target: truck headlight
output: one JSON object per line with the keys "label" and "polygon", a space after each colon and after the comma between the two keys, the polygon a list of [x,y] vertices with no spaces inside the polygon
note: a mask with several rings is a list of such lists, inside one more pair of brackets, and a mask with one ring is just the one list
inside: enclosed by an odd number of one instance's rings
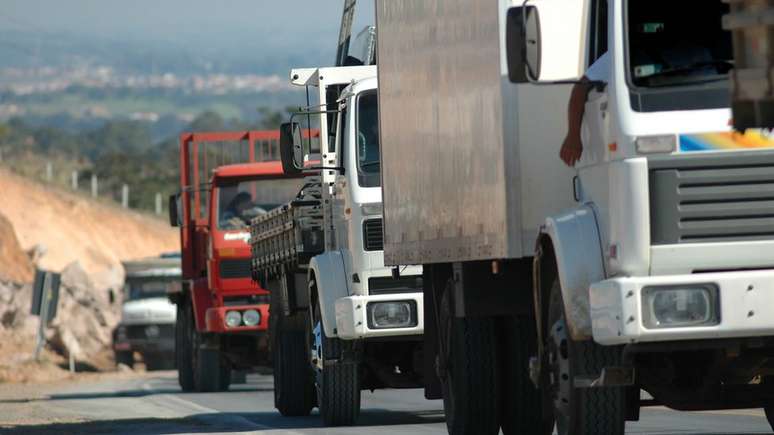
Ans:
{"label": "truck headlight", "polygon": [[255,326],[259,324],[261,320],[261,316],[259,312],[253,309],[250,309],[245,311],[242,315],[242,320],[246,326]]}
{"label": "truck headlight", "polygon": [[645,327],[653,329],[663,328],[709,326],[719,324],[719,307],[718,298],[719,292],[716,285],[702,285],[700,286],[679,286],[647,287],[642,290],[643,310],[643,322]]}
{"label": "truck headlight", "polygon": [[225,316],[225,322],[227,327],[232,328],[240,326],[242,322],[242,316],[239,311],[228,311]]}
{"label": "truck headlight", "polygon": [[417,326],[416,305],[414,301],[391,301],[389,302],[372,302],[367,305],[368,319],[368,326],[372,329],[407,328]]}

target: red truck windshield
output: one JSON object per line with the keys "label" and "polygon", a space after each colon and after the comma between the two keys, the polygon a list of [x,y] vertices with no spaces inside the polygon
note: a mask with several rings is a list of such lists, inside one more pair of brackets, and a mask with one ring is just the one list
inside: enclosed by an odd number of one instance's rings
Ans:
{"label": "red truck windshield", "polygon": [[278,179],[274,180],[247,180],[231,184],[221,185],[218,190],[218,230],[235,230],[247,228],[251,219],[267,212],[293,199],[301,188],[304,179]]}

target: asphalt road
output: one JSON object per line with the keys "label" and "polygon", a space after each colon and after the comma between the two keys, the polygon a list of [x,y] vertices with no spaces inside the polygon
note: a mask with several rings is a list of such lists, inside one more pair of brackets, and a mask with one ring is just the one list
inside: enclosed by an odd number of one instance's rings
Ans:
{"label": "asphalt road", "polygon": [[[0,434],[123,434],[134,435],[248,433],[291,434],[447,434],[440,401],[425,401],[420,390],[395,390],[363,393],[363,409],[358,426],[345,428],[322,428],[316,414],[303,418],[283,418],[274,410],[271,376],[250,375],[247,384],[234,386],[230,393],[180,393],[174,372],[161,372],[141,379],[112,379],[61,386],[35,399],[0,399]],[[643,410],[641,422],[627,425],[627,434],[690,435],[733,435],[773,433],[761,411],[755,410],[703,413],[680,413],[658,408]],[[13,423],[13,415],[3,415],[3,408],[9,413],[32,415]]]}

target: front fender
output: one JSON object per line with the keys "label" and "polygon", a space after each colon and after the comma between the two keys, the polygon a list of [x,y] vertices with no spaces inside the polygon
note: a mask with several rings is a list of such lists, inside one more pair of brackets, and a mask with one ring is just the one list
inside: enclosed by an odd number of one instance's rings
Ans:
{"label": "front fender", "polygon": [[[344,297],[349,296],[343,258],[339,252],[332,251],[313,257],[309,266],[309,276],[310,284],[314,279],[317,290],[317,300],[320,305],[323,327],[325,332],[328,337],[337,337],[336,325],[335,304],[336,300]],[[313,301],[310,294],[310,304]]]}
{"label": "front fender", "polygon": [[604,259],[602,251],[596,216],[592,208],[588,204],[574,210],[548,218],[543,232],[549,236],[553,245],[568,325],[573,340],[587,340],[592,338],[589,293],[591,284],[605,279]]}

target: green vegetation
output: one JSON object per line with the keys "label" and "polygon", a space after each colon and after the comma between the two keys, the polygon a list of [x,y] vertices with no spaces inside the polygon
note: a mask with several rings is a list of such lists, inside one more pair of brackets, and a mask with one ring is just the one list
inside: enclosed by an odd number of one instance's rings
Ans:
{"label": "green vegetation", "polygon": [[[125,120],[108,121],[93,129],[80,132],[71,132],[61,128],[32,125],[20,119],[13,119],[4,124],[0,123],[0,150],[3,164],[21,174],[40,179],[47,179],[46,165],[50,163],[53,170],[51,182],[64,187],[71,186],[73,171],[78,171],[79,187],[85,191],[89,189],[92,174],[97,174],[101,195],[120,200],[122,184],[130,185],[130,207],[135,209],[154,210],[156,193],[161,193],[165,197],[178,189],[179,177],[178,167],[179,163],[177,134],[154,142],[151,123]],[[264,129],[276,129],[281,121],[287,118],[287,114],[262,107],[258,112],[258,121],[251,123],[228,121],[216,112],[203,112],[181,131],[210,131]]]}

